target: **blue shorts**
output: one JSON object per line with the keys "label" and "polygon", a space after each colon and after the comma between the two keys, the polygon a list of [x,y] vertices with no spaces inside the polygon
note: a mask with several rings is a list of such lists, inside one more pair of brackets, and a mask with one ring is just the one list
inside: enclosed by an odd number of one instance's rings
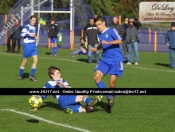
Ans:
{"label": "blue shorts", "polygon": [[57,43],[57,39],[53,37],[54,38],[50,38],[50,43]]}
{"label": "blue shorts", "polygon": [[73,108],[71,107],[78,108],[82,105],[80,103],[76,103],[76,96],[78,95],[60,95],[59,100],[58,98],[58,102],[61,108],[63,109],[68,108]]}
{"label": "blue shorts", "polygon": [[105,75],[109,73],[110,75],[114,75],[118,77],[122,76],[123,72],[123,62],[122,61],[114,62],[107,62],[99,61],[94,70],[94,71],[99,70],[100,71]]}
{"label": "blue shorts", "polygon": [[23,58],[28,58],[33,56],[38,55],[38,51],[36,45],[36,43],[32,43],[28,44],[24,44],[23,47]]}

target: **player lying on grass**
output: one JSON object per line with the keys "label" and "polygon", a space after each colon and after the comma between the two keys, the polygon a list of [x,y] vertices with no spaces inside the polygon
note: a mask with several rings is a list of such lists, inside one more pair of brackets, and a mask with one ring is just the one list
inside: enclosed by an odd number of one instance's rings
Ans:
{"label": "player lying on grass", "polygon": [[[91,51],[94,52],[102,48],[103,50],[101,61],[99,61],[94,70],[95,71],[94,76],[94,80],[98,88],[106,88],[106,86],[104,82],[102,81],[102,77],[109,73],[110,74],[110,78],[109,82],[110,88],[116,88],[116,82],[118,77],[122,76],[123,72],[123,65],[124,57],[122,53],[119,45],[121,42],[121,38],[118,33],[115,29],[106,27],[105,19],[103,17],[99,16],[94,19],[94,20],[97,27],[100,32],[98,35],[99,39],[100,39],[100,43],[97,48],[91,48]],[[107,98],[109,102],[109,107],[108,105],[107,109],[110,113],[111,109],[111,108],[114,104],[114,95],[106,95]]]}
{"label": "player lying on grass", "polygon": [[[103,96],[97,96],[96,98],[92,99],[90,98],[86,95],[53,95],[56,100],[57,98],[58,103],[63,110],[65,110],[66,113],[70,114],[75,113],[86,112],[90,112],[94,111],[93,105],[94,106],[97,102],[101,101],[102,97]],[[59,68],[55,66],[52,66],[48,68],[48,74],[51,79],[51,80],[47,82],[43,88],[71,88],[69,84],[62,78],[61,77],[60,69]],[[88,105],[86,106],[84,106],[80,104],[80,102],[84,102]],[[46,95],[41,95],[42,99],[44,99],[48,96]],[[36,108],[32,109],[35,111],[38,109]]]}
{"label": "player lying on grass", "polygon": [[80,43],[80,48],[76,51],[70,54],[71,57],[74,57],[79,54],[80,55],[87,55],[87,46],[84,41],[82,36],[80,39],[81,45]]}

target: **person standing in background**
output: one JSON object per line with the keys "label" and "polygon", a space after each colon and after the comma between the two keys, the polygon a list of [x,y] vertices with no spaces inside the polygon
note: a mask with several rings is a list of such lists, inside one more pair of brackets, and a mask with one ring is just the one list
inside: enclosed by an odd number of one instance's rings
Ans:
{"label": "person standing in background", "polygon": [[12,46],[12,53],[14,53],[16,45],[17,42],[18,48],[17,53],[20,53],[21,41],[21,37],[20,33],[21,33],[23,27],[21,26],[19,21],[17,19],[15,22],[14,29],[13,38],[12,43],[13,41]]}
{"label": "person standing in background", "polygon": [[129,62],[128,61],[127,53],[128,55],[127,51],[128,52],[126,38],[126,30],[129,25],[128,24],[128,18],[125,18],[124,24],[122,25],[124,30],[125,30],[125,33],[123,34],[122,41],[123,49],[124,51],[125,63]]}
{"label": "person standing in background", "polygon": [[128,51],[128,60],[127,65],[131,65],[132,63],[132,48],[134,51],[135,65],[138,65],[139,61],[138,48],[139,37],[138,36],[138,29],[134,26],[133,22],[134,24],[134,18],[130,18],[129,21],[129,27],[127,27],[126,32],[126,39]]}
{"label": "person standing in background", "polygon": [[165,36],[165,40],[166,44],[169,48],[170,63],[170,67],[173,68],[175,68],[174,54],[175,52],[175,22],[172,22],[171,25],[171,29],[167,32]]}

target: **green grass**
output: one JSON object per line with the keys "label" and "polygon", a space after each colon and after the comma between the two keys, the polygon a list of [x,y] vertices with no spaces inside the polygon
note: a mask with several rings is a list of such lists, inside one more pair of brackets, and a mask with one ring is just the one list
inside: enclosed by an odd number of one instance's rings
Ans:
{"label": "green grass", "polygon": [[[97,106],[98,111],[93,113],[85,113],[68,115],[58,109],[57,102],[52,96],[48,96],[44,101],[44,103],[38,111],[34,112],[29,111],[31,108],[28,102],[29,96],[4,96],[0,96],[0,132],[32,132],[54,131],[61,132],[76,132],[76,130],[59,126],[41,121],[37,121],[33,118],[6,111],[1,111],[1,109],[14,109],[18,111],[25,112],[34,115],[59,123],[65,124],[95,132],[168,132],[175,132],[174,124],[175,118],[174,106],[175,96],[116,96],[116,101],[111,114],[108,114],[102,110],[100,106]],[[50,52],[50,49],[39,47],[39,60],[36,75],[38,82],[32,82],[26,77],[23,81],[19,81],[17,75],[22,58],[22,54],[9,54],[5,52],[7,47],[1,45],[0,50],[0,58],[1,62],[0,75],[1,73],[0,82],[0,87],[7,88],[9,87],[14,88],[18,87],[23,88],[42,88],[49,79],[47,75],[47,68],[52,65],[60,67],[62,76],[73,88],[87,88],[96,87],[93,80],[93,70],[96,64],[88,64],[85,62],[87,58],[86,56],[77,56],[74,58],[69,57],[68,54],[73,51],[66,49],[59,49],[59,55],[56,57],[52,57],[46,54],[46,52]],[[124,65],[124,72],[122,77],[118,79],[117,84],[118,89],[119,88],[175,88],[174,82],[175,70],[168,67],[169,61],[169,54],[165,52],[159,52],[155,53],[151,52],[139,52],[140,62],[138,66],[133,65],[129,66]],[[27,77],[30,71],[32,60],[30,57],[25,69],[25,76]],[[109,74],[103,78],[103,80],[109,88]],[[104,98],[102,102],[106,102],[106,98]],[[91,94],[90,97],[94,97]]]}

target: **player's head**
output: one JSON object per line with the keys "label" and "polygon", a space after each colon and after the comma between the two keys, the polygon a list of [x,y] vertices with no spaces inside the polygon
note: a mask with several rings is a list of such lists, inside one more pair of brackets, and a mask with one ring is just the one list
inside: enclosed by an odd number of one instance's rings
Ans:
{"label": "player's head", "polygon": [[105,30],[106,26],[105,19],[101,16],[97,16],[94,20],[95,23],[97,27],[100,32],[104,30]]}
{"label": "player's head", "polygon": [[60,68],[59,68],[55,66],[50,66],[48,69],[48,74],[50,78],[56,80],[60,80],[61,78]]}
{"label": "player's head", "polygon": [[171,29],[174,30],[175,30],[175,22],[172,22],[171,25]]}
{"label": "player's head", "polygon": [[118,17],[113,17],[113,22],[112,20],[113,24],[118,24]]}
{"label": "player's head", "polygon": [[94,25],[94,19],[92,18],[89,19],[89,24],[92,25]]}
{"label": "player's head", "polygon": [[35,15],[31,15],[33,16],[30,16],[30,23],[31,25],[35,25],[36,23],[37,17]]}
{"label": "player's head", "polygon": [[53,18],[52,17],[50,21],[52,25],[53,24],[55,23],[55,19]]}

